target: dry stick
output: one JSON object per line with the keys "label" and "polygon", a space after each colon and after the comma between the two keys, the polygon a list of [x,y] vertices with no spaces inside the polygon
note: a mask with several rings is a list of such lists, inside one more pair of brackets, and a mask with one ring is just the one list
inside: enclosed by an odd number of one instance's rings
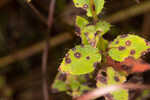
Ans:
{"label": "dry stick", "polygon": [[27,1],[28,6],[32,9],[34,13],[38,16],[43,23],[47,25],[45,26],[48,26],[47,19],[46,20],[45,16],[42,15],[35,7],[31,2]]}
{"label": "dry stick", "polygon": [[[18,60],[21,60],[31,56],[37,53],[42,51],[45,45],[45,41],[42,41],[38,43],[23,49],[17,51],[11,54],[10,54],[7,56],[0,58],[0,68],[6,67],[8,65]],[[60,33],[62,34],[58,35],[57,36],[50,39],[49,38],[49,42],[51,46],[50,48],[54,47],[69,40],[72,40],[73,36],[69,33]]]}
{"label": "dry stick", "polygon": [[120,11],[116,13],[111,16],[104,18],[104,20],[105,20],[112,23],[122,21],[120,20],[124,20],[130,17],[132,17],[146,12],[150,11],[150,1],[148,1],[150,0],[146,1],[137,5],[131,7],[125,10],[121,11]]}
{"label": "dry stick", "polygon": [[48,89],[47,76],[47,67],[48,53],[49,44],[46,40],[46,42],[43,53],[42,60],[42,67],[41,65],[42,69],[42,86],[44,98],[44,100],[49,100]]}
{"label": "dry stick", "polygon": [[49,42],[48,38],[50,37],[48,33],[49,33],[50,33],[53,22],[53,18],[55,5],[55,0],[51,0],[50,4],[49,5],[48,20],[48,32],[46,35],[46,39],[45,46],[43,53],[42,60],[42,79],[43,85],[42,83],[43,90],[44,100],[49,100],[48,90],[47,75],[47,66],[48,56]]}
{"label": "dry stick", "polygon": [[121,89],[150,89],[150,85],[144,85],[129,83],[125,83],[127,84],[116,85],[112,85],[100,88],[94,89],[94,90],[83,95],[76,99],[79,100],[92,100],[100,97],[105,95],[106,94],[111,93],[109,92],[119,91]]}

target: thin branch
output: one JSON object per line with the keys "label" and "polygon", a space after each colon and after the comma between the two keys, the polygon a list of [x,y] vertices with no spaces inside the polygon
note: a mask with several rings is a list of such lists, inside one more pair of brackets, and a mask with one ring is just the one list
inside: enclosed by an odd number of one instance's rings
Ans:
{"label": "thin branch", "polygon": [[[42,51],[45,45],[45,41],[42,41],[38,43],[23,49],[17,51],[13,53],[8,55],[9,56],[1,57],[0,60],[0,68],[3,68],[12,63],[18,60],[21,60],[29,57],[34,55],[34,54],[38,53]],[[57,36],[50,39],[49,40],[50,46],[51,46],[50,48],[54,47],[67,41],[71,40],[73,37],[70,33],[61,33],[61,34]]]}
{"label": "thin branch", "polygon": [[150,0],[146,1],[137,5],[131,7],[124,10],[118,12],[108,17],[104,18],[104,20],[105,20],[112,23],[121,21],[126,19],[130,17],[136,16],[143,13],[150,11],[150,1],[148,1]]}
{"label": "thin branch", "polygon": [[44,100],[49,100],[48,89],[47,76],[47,67],[48,53],[49,43],[47,43],[47,40],[46,42],[43,53],[42,60],[42,84],[43,90]]}
{"label": "thin branch", "polygon": [[55,5],[55,0],[51,0],[51,2],[49,6],[49,10],[48,19],[48,29],[50,29],[53,23],[53,18]]}
{"label": "thin branch", "polygon": [[42,79],[43,85],[42,83],[43,90],[44,100],[49,100],[48,90],[47,75],[47,68],[48,54],[49,44],[49,40],[48,40],[50,36],[49,37],[49,33],[50,33],[53,22],[54,11],[55,5],[55,0],[51,0],[50,4],[49,5],[49,10],[48,15],[49,13],[48,18],[48,25],[47,23],[48,27],[48,33],[46,34],[46,38],[45,47],[43,52],[42,61]]}
{"label": "thin branch", "polygon": [[127,84],[116,85],[112,85],[100,88],[98,88],[81,96],[78,98],[76,99],[79,100],[92,100],[100,97],[105,95],[106,94],[111,93],[109,92],[119,91],[121,89],[150,89],[150,85],[144,85],[129,83],[125,83]]}
{"label": "thin branch", "polygon": [[46,24],[47,27],[48,25],[46,17],[41,14],[38,10],[31,2],[27,1],[28,6],[32,9],[34,13],[38,16],[43,23]]}

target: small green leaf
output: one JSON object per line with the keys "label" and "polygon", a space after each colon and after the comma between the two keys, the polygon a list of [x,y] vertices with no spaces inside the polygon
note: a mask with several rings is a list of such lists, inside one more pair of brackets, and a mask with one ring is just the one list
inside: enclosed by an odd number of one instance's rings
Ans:
{"label": "small green leaf", "polygon": [[77,46],[74,48],[70,50],[69,51],[64,58],[59,68],[60,68],[61,71],[67,73],[74,75],[78,75],[90,73],[90,72],[94,71],[96,64],[101,61],[101,55],[98,49],[96,48],[94,48],[89,45],[80,45],[82,46]]}
{"label": "small green leaf", "polygon": [[[80,8],[82,8],[87,11],[87,16],[90,16],[91,18],[92,14],[90,8],[89,0],[73,0],[75,7]],[[95,6],[96,14],[98,15],[102,10],[104,6],[104,0],[94,0],[95,2]]]}
{"label": "small green leaf", "polygon": [[57,74],[55,79],[52,85],[52,90],[54,90],[55,92],[55,90],[59,92],[62,92],[67,90],[67,86],[65,82],[66,78],[66,75],[65,74],[61,74],[59,71],[58,74]]}
{"label": "small green leaf", "polygon": [[128,34],[124,35],[126,34],[122,35],[121,35],[116,38],[113,42],[109,44],[109,51],[108,53],[110,57],[111,55],[111,58],[117,61],[124,61],[124,59],[130,57],[128,56],[135,58],[133,59],[137,59],[141,57],[141,56],[146,54],[146,52],[148,52],[150,48],[150,46],[149,42],[148,42],[144,39],[136,35]]}
{"label": "small green leaf", "polygon": [[[111,25],[104,21],[100,21],[95,25],[87,25],[81,29],[81,34],[82,44],[89,44],[93,47],[96,47],[100,39],[100,37],[101,37],[109,30]],[[103,44],[102,42],[101,44]]]}
{"label": "small green leaf", "polygon": [[[126,80],[126,76],[124,74],[117,72],[111,67],[107,67],[107,69],[105,70],[101,70],[99,71],[96,79],[97,79],[97,84],[96,82],[97,87],[104,87],[108,85],[112,85],[124,83]],[[110,93],[104,96],[106,100],[128,100],[128,91],[124,89],[121,89],[121,90]]]}
{"label": "small green leaf", "polygon": [[96,46],[100,36],[100,32],[95,29],[97,28],[93,25],[88,25],[88,26],[84,28],[81,34],[82,34],[83,37],[83,34],[86,38],[89,44],[93,47],[95,47]]}
{"label": "small green leaf", "polygon": [[99,21],[96,25],[96,29],[99,30],[101,30],[101,36],[102,36],[110,30],[111,25],[105,21]]}
{"label": "small green leaf", "polygon": [[84,18],[80,16],[76,16],[76,25],[80,28],[82,29],[84,27],[88,24],[89,24],[88,20],[87,20]]}
{"label": "small green leaf", "polygon": [[65,82],[64,82],[60,80],[55,80],[55,82],[52,87],[54,89],[56,89],[60,92],[66,91],[67,90],[67,86],[66,86]]}

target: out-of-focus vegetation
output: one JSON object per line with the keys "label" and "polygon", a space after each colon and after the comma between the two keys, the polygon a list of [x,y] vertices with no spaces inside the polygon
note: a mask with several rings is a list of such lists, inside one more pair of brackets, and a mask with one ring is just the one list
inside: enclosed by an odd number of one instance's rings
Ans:
{"label": "out-of-focus vegetation", "polygon": [[[25,0],[0,0],[0,99],[5,100],[43,100],[42,86],[41,65],[42,60],[41,58],[42,54],[41,53],[44,47],[45,35],[47,31],[47,27],[45,21],[47,21],[48,14],[49,4],[51,0],[32,0],[32,5],[38,10],[45,20],[41,19],[29,5]],[[58,67],[63,57],[68,50],[69,49],[80,43],[80,39],[74,35],[75,23],[75,15],[84,15],[85,11],[78,9],[73,6],[72,0],[56,0],[56,5],[54,15],[54,23],[51,29],[50,48],[48,63],[48,74],[49,94],[50,100],[71,100],[71,97],[70,97],[64,93],[60,93],[54,94],[50,89],[52,83],[56,75]],[[104,38],[111,40],[115,38],[118,34],[123,33],[133,32],[139,35],[144,37],[149,40],[150,34],[150,13],[150,0],[142,0],[138,4],[136,0],[106,0],[105,7],[99,17],[108,21],[113,24],[112,29],[108,33],[110,34],[105,34]],[[140,75],[136,75],[141,77],[135,78],[131,75],[128,80],[139,82],[148,83],[150,82],[149,78],[150,72],[146,72]],[[143,57],[146,61],[150,63],[149,55]],[[136,98],[136,96],[140,91],[136,91],[137,93],[131,95],[131,98]],[[121,11],[121,16],[118,12]],[[118,14],[116,19],[116,13]]]}

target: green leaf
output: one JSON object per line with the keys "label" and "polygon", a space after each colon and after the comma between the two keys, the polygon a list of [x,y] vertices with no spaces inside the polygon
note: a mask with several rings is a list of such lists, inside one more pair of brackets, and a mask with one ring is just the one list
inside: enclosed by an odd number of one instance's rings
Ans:
{"label": "green leaf", "polygon": [[[85,45],[89,44],[93,47],[96,47],[100,39],[100,37],[102,37],[107,31],[108,33],[108,29],[109,30],[111,25],[104,21],[100,21],[95,25],[87,25],[80,29],[81,30],[81,34],[82,44],[87,44]],[[102,42],[101,44],[103,44]]]}
{"label": "green leaf", "polygon": [[114,60],[122,62],[120,61],[124,61],[124,59],[130,57],[128,56],[135,58],[133,59],[137,59],[139,58],[143,55],[144,55],[149,51],[150,47],[149,41],[148,43],[145,39],[144,39],[136,35],[128,34],[124,35],[126,34],[122,35],[121,35],[117,37],[114,41],[109,44],[109,49],[108,53],[110,57]]}
{"label": "green leaf", "polygon": [[[87,16],[93,17],[92,16],[92,15],[90,7],[89,0],[73,0],[75,7],[80,8],[81,8],[87,11]],[[95,8],[97,16],[100,12],[101,12],[104,6],[104,0],[94,0],[95,4]]]}
{"label": "green leaf", "polygon": [[99,30],[101,30],[101,36],[102,36],[110,30],[111,25],[105,21],[101,21],[101,19],[96,25],[96,29]]}
{"label": "green leaf", "polygon": [[55,82],[52,87],[54,89],[56,89],[60,92],[66,91],[67,90],[67,86],[66,86],[65,82],[64,82],[60,80],[55,80]]}
{"label": "green leaf", "polygon": [[77,75],[86,74],[91,72],[94,71],[95,67],[96,64],[101,61],[101,55],[98,49],[96,48],[94,48],[89,45],[81,45],[79,46],[79,45],[74,48],[69,50],[69,51],[64,58],[59,68],[60,70],[61,71],[65,73],[68,73],[73,75]]}
{"label": "green leaf", "polygon": [[[104,87],[108,85],[114,85],[124,83],[126,80],[126,76],[124,74],[117,72],[111,67],[107,67],[106,70],[101,70],[99,71],[96,79],[97,79],[97,84],[96,82],[97,87]],[[128,91],[124,89],[122,89],[118,91],[112,92],[104,96],[106,100],[128,100]]]}
{"label": "green leaf", "polygon": [[96,27],[93,25],[88,25],[88,26],[84,28],[81,34],[82,34],[83,37],[83,34],[86,38],[89,44],[93,47],[95,47],[98,41],[100,36],[100,33],[97,29],[96,31]]}
{"label": "green leaf", "polygon": [[58,73],[55,79],[55,80],[52,85],[52,90],[55,92],[67,92],[67,94],[72,96],[75,97],[79,96],[83,94],[85,94],[83,93],[92,89],[92,88],[87,85],[86,83],[90,81],[87,80],[91,79],[90,77],[86,78],[88,77],[85,77],[85,75],[77,75],[79,76],[75,75],[63,74],[59,72]]}
{"label": "green leaf", "polygon": [[68,94],[74,97],[77,97],[83,94],[84,94],[85,91],[88,91],[92,89],[93,88],[91,88],[87,85],[84,84],[87,82],[87,81],[83,75],[78,76],[74,75],[68,75],[67,78],[66,83],[72,92],[68,91],[67,92]]}
{"label": "green leaf", "polygon": [[54,90],[61,92],[66,91],[67,90],[67,86],[65,82],[66,78],[66,75],[65,74],[61,74],[60,71],[56,76],[56,77],[52,85],[52,90],[56,91]]}
{"label": "green leaf", "polygon": [[76,16],[76,25],[80,28],[82,29],[83,28],[88,24],[89,24],[88,20],[87,20],[84,18],[80,16]]}

